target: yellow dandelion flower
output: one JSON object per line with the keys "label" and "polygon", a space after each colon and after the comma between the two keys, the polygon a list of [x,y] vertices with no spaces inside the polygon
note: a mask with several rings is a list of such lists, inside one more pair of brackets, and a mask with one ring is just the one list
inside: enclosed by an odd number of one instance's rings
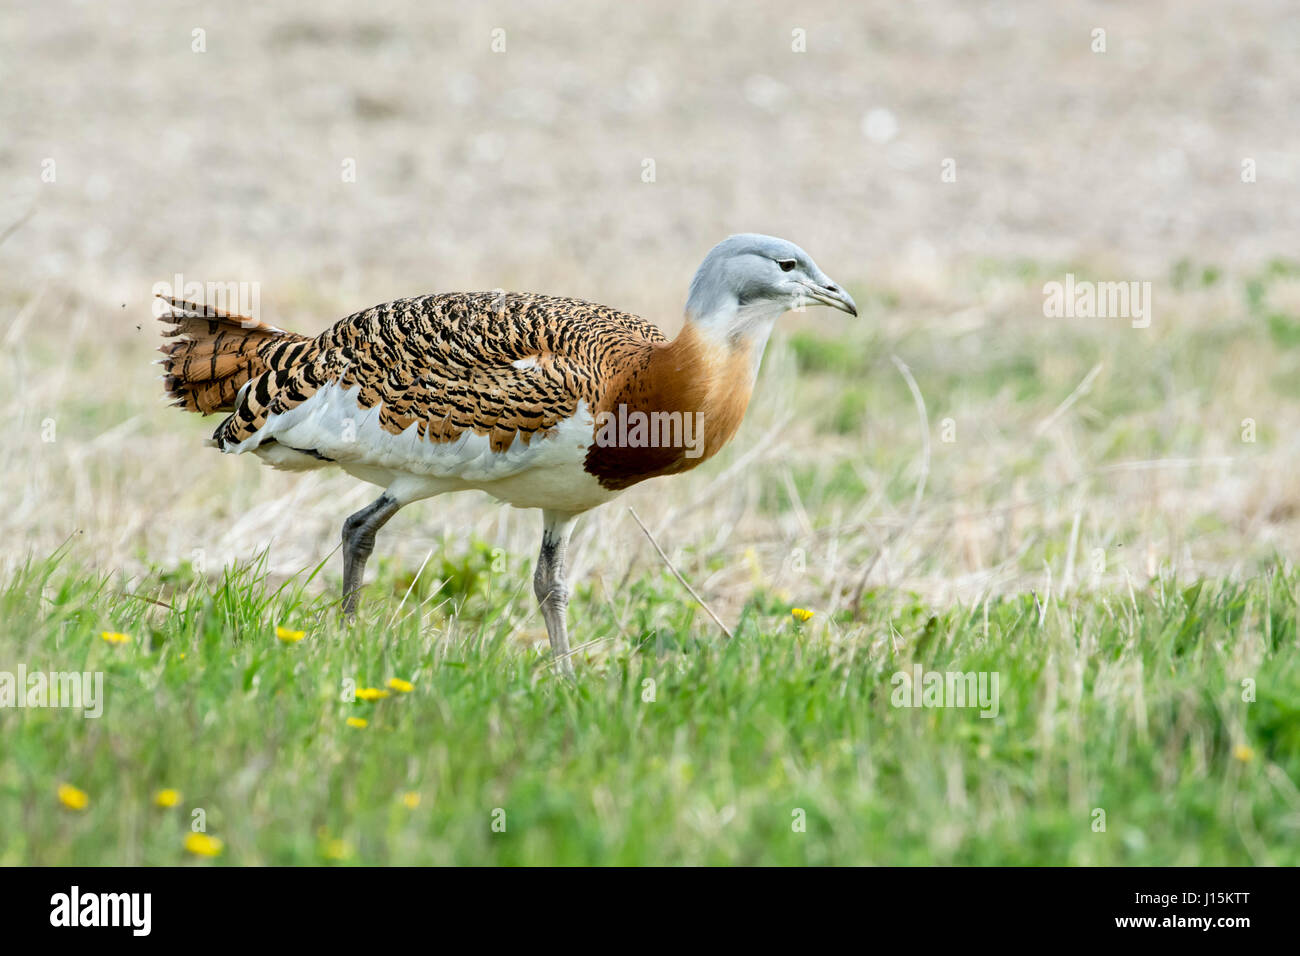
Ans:
{"label": "yellow dandelion flower", "polygon": [[355,717],[348,717],[346,720],[346,724],[351,727],[362,729],[368,726],[368,722],[365,718]]}
{"label": "yellow dandelion flower", "polygon": [[119,632],[103,631],[100,637],[105,641],[112,644],[120,644],[129,643],[131,639],[127,634]]}
{"label": "yellow dandelion flower", "polygon": [[413,684],[405,680],[398,678],[391,678],[387,683],[388,687],[400,693],[409,693],[413,691]]}
{"label": "yellow dandelion flower", "polygon": [[801,623],[805,623],[813,617],[815,612],[813,611],[801,608],[792,608],[791,613],[794,618]]}
{"label": "yellow dandelion flower", "polygon": [[404,793],[401,799],[404,806],[409,809],[414,810],[419,806],[421,799],[421,795],[415,791],[409,791]]}
{"label": "yellow dandelion flower", "polygon": [[321,850],[322,855],[325,859],[330,860],[339,861],[344,860],[351,856],[351,848],[343,839],[331,839],[326,842]]}
{"label": "yellow dandelion flower", "polygon": [[165,788],[157,791],[154,796],[153,801],[156,807],[168,808],[176,806],[180,801],[181,795],[178,790],[171,788]]}
{"label": "yellow dandelion flower", "polygon": [[89,799],[87,794],[78,788],[66,783],[58,785],[57,795],[60,802],[66,807],[73,810],[84,810],[88,805]]}
{"label": "yellow dandelion flower", "polygon": [[360,700],[369,701],[381,700],[390,696],[387,691],[376,688],[360,688],[355,691],[355,697]]}
{"label": "yellow dandelion flower", "polygon": [[184,843],[184,849],[191,853],[199,856],[212,857],[218,856],[222,853],[224,845],[222,840],[203,833],[191,832],[186,837]]}
{"label": "yellow dandelion flower", "polygon": [[1234,750],[1234,757],[1240,762],[1247,763],[1253,760],[1255,755],[1253,748],[1243,744],[1238,744]]}
{"label": "yellow dandelion flower", "polygon": [[304,631],[291,630],[278,625],[276,628],[276,636],[281,642],[290,644],[299,642],[306,636]]}

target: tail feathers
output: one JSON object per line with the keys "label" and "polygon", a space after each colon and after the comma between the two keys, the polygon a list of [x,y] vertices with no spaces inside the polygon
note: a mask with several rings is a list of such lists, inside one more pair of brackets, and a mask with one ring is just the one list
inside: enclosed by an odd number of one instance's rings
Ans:
{"label": "tail feathers", "polygon": [[[237,325],[240,329],[271,332],[283,334],[283,330],[253,318],[223,311],[207,305],[160,294],[156,297],[168,303],[172,310],[171,314],[159,317],[159,321],[179,326],[184,330],[194,327],[201,327],[211,320]],[[179,334],[175,332],[166,334]]]}
{"label": "tail feathers", "polygon": [[159,317],[159,321],[172,326],[162,334],[176,340],[163,345],[164,386],[174,406],[203,414],[233,410],[238,393],[245,383],[269,369],[261,351],[270,344],[303,341],[304,337],[284,331],[255,319],[223,312],[203,305],[160,295],[171,307],[172,313]]}

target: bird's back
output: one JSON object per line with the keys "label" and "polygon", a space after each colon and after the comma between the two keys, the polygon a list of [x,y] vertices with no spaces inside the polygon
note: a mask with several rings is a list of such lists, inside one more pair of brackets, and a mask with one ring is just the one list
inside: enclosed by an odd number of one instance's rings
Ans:
{"label": "bird's back", "polygon": [[[438,294],[392,301],[346,317],[313,339],[294,337],[262,343],[258,351],[267,368],[242,387],[230,416],[219,425],[213,437],[224,450],[245,451],[274,439],[321,458],[365,459],[373,450],[355,428],[365,420],[395,437],[413,428],[418,439],[439,445],[459,441],[467,432],[488,438],[492,452],[502,452],[518,440],[525,444],[574,416],[582,402],[594,409],[611,381],[631,366],[640,365],[663,334],[653,325],[636,316],[580,299],[513,293],[482,292]],[[355,420],[335,420],[337,399],[323,400],[323,390],[335,397],[339,390],[350,394],[360,414]],[[310,448],[302,448],[303,432],[321,433]]]}

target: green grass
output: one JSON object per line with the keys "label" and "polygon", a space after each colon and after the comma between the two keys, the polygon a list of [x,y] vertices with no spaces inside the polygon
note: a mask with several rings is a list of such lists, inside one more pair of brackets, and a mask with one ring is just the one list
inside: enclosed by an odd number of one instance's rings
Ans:
{"label": "green grass", "polygon": [[[1043,279],[1111,273],[1085,264],[986,263],[973,281],[917,305],[915,292],[856,288],[864,321],[835,328],[810,320],[774,338],[745,429],[720,460],[694,475],[698,492],[772,429],[783,443],[684,518],[664,513],[680,567],[719,608],[738,636],[729,644],[648,551],[630,555],[614,520],[582,546],[592,572],[578,579],[570,615],[574,644],[588,642],[572,686],[552,671],[531,592],[530,555],[456,537],[480,512],[467,500],[465,523],[430,503],[423,512],[447,544],[419,571],[421,505],[377,553],[359,622],[346,627],[336,613],[338,559],[285,583],[247,565],[214,579],[160,554],[186,554],[217,522],[287,494],[283,477],[215,461],[177,475],[164,536],[141,464],[170,457],[211,432],[210,420],[139,412],[153,392],[91,404],[65,389],[48,400],[60,443],[27,442],[20,547],[48,550],[77,529],[76,546],[0,582],[0,671],[103,671],[107,701],[98,720],[60,709],[0,709],[0,864],[769,863],[1300,864],[1300,652],[1296,608],[1300,575],[1273,558],[1273,543],[1295,540],[1296,488],[1261,476],[1294,472],[1285,437],[1300,427],[1294,265],[1278,261],[1242,275],[1191,259],[1176,265],[1153,326],[1041,320]],[[893,707],[891,677],[913,669],[997,673],[1000,713]],[[313,553],[323,539],[314,528],[283,529],[258,519],[245,536]],[[182,846],[197,809],[225,851],[213,860],[190,856]],[[390,677],[412,681],[415,690],[370,703],[348,700],[347,687],[383,687]],[[139,360],[136,334],[117,351],[77,353],[112,369]],[[914,398],[890,356],[904,359],[925,399],[929,460]],[[135,415],[118,456],[84,446]],[[65,782],[86,791],[88,807],[69,810],[56,797]],[[861,568],[876,567],[860,607],[848,608]],[[675,503],[692,495],[689,475],[662,489]],[[160,788],[182,791],[177,807],[152,805]],[[296,645],[276,640],[276,625],[307,632]],[[1199,568],[1209,579],[1173,579],[1169,567]],[[819,611],[807,625],[791,619],[792,604]],[[1243,419],[1257,421],[1257,443],[1242,440]],[[130,644],[105,643],[103,630],[129,633]],[[131,581],[91,569],[130,567]],[[52,344],[36,366],[62,361]],[[1163,457],[1179,467],[1133,468]],[[746,520],[715,534],[724,515]],[[1061,597],[1062,578],[1086,582]]]}
{"label": "green grass", "polygon": [[[783,601],[756,592],[740,616],[736,640],[727,644],[666,575],[643,574],[616,603],[580,590],[571,611],[576,643],[600,638],[571,686],[556,676],[540,649],[515,639],[531,601],[525,567],[498,574],[477,550],[447,573],[451,588],[396,610],[409,579],[384,569],[354,627],[345,627],[309,575],[274,588],[251,567],[230,572],[219,582],[151,579],[128,590],[162,597],[168,608],[125,593],[119,580],[81,574],[65,556],[31,563],[0,591],[0,669],[103,671],[106,702],[98,720],[64,709],[0,710],[0,864],[620,863],[1300,864],[1300,656],[1297,652],[1297,575],[1279,566],[1244,583],[1154,581],[1148,586],[1053,598],[1041,616],[1032,594],[969,607],[932,608],[906,593],[868,593],[856,617],[796,624]],[[974,709],[893,707],[891,675],[916,663],[928,670],[997,672],[1001,712],[987,720]],[[182,847],[196,807],[225,851],[212,861],[188,855]],[[415,690],[372,703],[345,702],[344,681],[380,688],[392,677],[413,681]],[[89,794],[83,811],[64,808],[55,793],[65,781]],[[184,794],[176,808],[153,807],[153,792],[169,786]],[[278,641],[277,624],[307,632],[298,644]],[[102,641],[103,630],[127,632],[129,645]],[[1254,702],[1243,701],[1243,678],[1254,681]],[[504,833],[491,825],[504,810]]]}

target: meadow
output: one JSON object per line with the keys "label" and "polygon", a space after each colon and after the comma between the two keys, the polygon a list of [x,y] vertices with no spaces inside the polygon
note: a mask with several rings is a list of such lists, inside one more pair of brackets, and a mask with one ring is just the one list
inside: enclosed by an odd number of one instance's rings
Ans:
{"label": "meadow", "polygon": [[[332,608],[291,585],[270,591],[251,569],[177,593],[165,614],[79,576],[38,598],[53,568],[38,563],[10,585],[2,604],[26,658],[106,673],[108,707],[97,721],[44,709],[8,722],[0,811],[6,821],[3,863],[168,865],[205,859],[236,864],[1295,864],[1299,738],[1295,576],[1279,570],[1240,586],[1162,583],[1132,600],[1090,600],[1040,613],[1030,597],[938,612],[916,605],[901,615],[868,602],[862,625],[877,641],[835,639],[757,602],[747,610],[730,645],[693,630],[688,609],[675,631],[582,602],[601,630],[625,633],[570,687],[540,654],[511,648],[506,595],[448,623],[435,612],[365,613],[351,630],[331,623]],[[917,663],[928,669],[999,671],[1002,713],[992,720],[961,709],[909,710],[890,706],[889,674]],[[383,689],[394,676],[413,685],[377,700],[341,700],[344,677]],[[629,590],[632,601],[679,605],[670,581],[652,575]],[[56,784],[68,778],[88,795],[88,806],[72,811],[55,801]],[[1260,684],[1249,705],[1241,700],[1242,656],[1255,657]],[[107,619],[131,632],[130,644],[110,646],[97,631]],[[187,845],[197,808],[213,844]],[[276,639],[277,620],[307,631],[296,644]],[[157,792],[178,789],[177,806],[155,806]],[[1240,638],[1248,623],[1259,628],[1245,649]]]}
{"label": "meadow", "polygon": [[[1154,330],[1078,329],[1069,379],[1117,368],[1060,414],[1070,390],[1041,384],[1042,364],[1063,361],[1025,329],[1004,341],[995,383],[957,373],[960,343],[922,349],[900,306],[876,294],[869,318],[831,342],[801,317],[771,355],[758,405],[725,459],[678,482],[682,495],[647,488],[630,497],[685,575],[735,632],[729,641],[687,594],[618,501],[588,518],[581,535],[582,570],[571,610],[579,678],[571,686],[552,667],[529,587],[532,516],[461,497],[505,533],[476,532],[449,497],[416,507],[442,527],[421,558],[400,556],[423,519],[385,532],[399,554],[382,556],[355,624],[338,615],[338,557],[320,540],[320,561],[287,574],[271,569],[266,553],[201,571],[184,561],[127,575],[88,568],[77,538],[14,567],[2,593],[3,657],[40,670],[104,672],[103,716],[56,708],[7,710],[0,768],[2,863],[752,863],[1295,864],[1300,807],[1300,577],[1283,554],[1212,512],[1219,474],[1256,468],[1219,460],[1231,440],[1248,455],[1276,453],[1270,428],[1243,445],[1224,403],[1234,362],[1215,304],[1237,302],[1236,336],[1255,339],[1258,361],[1282,367],[1283,318],[1250,320],[1293,273],[1281,263],[1240,281],[1197,273],[1175,300],[1184,319],[1145,343],[1145,358],[1211,375],[1194,422],[1229,421],[1231,438],[1213,441],[1192,421],[1151,459],[1159,411],[1123,382],[1128,338]],[[958,421],[1025,419],[993,462],[934,431],[927,463],[915,394],[879,356],[904,353],[928,417],[945,408],[972,409]],[[897,707],[895,673],[925,671],[998,674],[997,716],[970,707]],[[1064,453],[1030,425],[1036,418],[1064,431],[1091,468],[1063,483]],[[192,443],[201,423],[175,414],[158,422]],[[874,440],[837,452],[862,419],[867,406]],[[818,451],[813,463],[764,439],[771,432]],[[221,844],[185,847],[196,820]],[[63,783],[86,795],[79,809],[60,800]],[[786,401],[805,411],[793,427]]]}
{"label": "meadow", "polygon": [[[204,9],[140,0],[125,27],[116,3],[0,10],[0,257],[0,681],[19,670],[103,674],[102,714],[88,720],[75,708],[0,707],[0,864],[1296,864],[1300,862],[1300,279],[1294,222],[1300,62],[1286,5],[1264,0],[1215,30],[1216,5],[1006,4],[707,4],[440,5],[301,3]],[[772,338],[744,426],[722,454],[691,474],[648,482],[582,519],[572,543],[574,682],[556,673],[530,587],[540,518],[467,493],[414,504],[382,530],[356,622],[339,615],[339,528],[375,491],[339,474],[284,474],[202,447],[215,424],[162,405],[152,290],[176,278],[257,285],[261,319],[314,333],[346,314],[405,294],[500,288],[580,296],[638,313],[675,333],[691,272],[713,242],[748,229],[791,238],[855,296],[860,318],[819,310],[785,316]],[[1051,314],[1044,289],[1067,280],[1150,282],[1150,322]],[[919,671],[997,676],[996,717],[970,706],[900,707],[898,675]],[[734,634],[730,640],[672,574],[670,562]]]}

